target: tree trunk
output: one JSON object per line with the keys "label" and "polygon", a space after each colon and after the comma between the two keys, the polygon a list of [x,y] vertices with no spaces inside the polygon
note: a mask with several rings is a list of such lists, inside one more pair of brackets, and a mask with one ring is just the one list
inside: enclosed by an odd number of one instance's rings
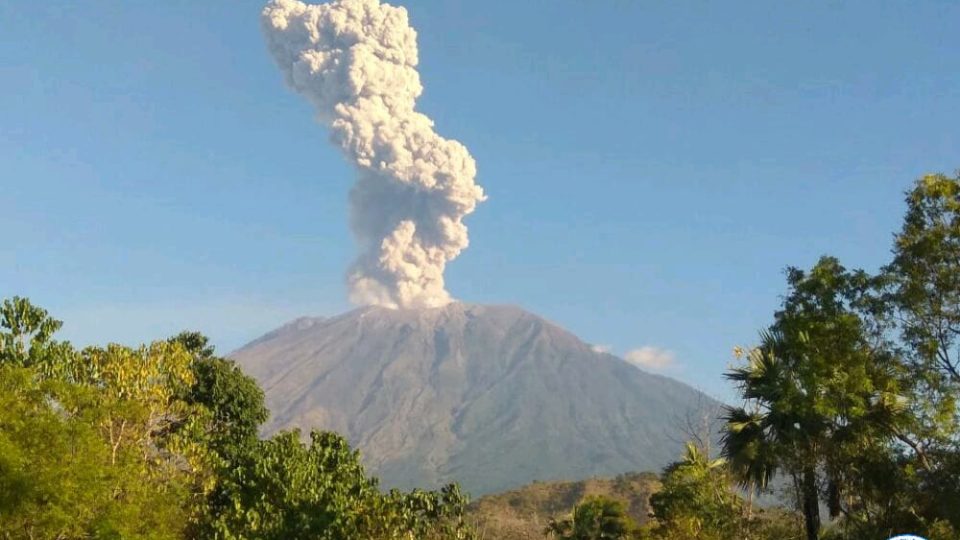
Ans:
{"label": "tree trunk", "polygon": [[818,492],[816,482],[816,475],[815,471],[812,467],[804,468],[801,485],[802,495],[802,503],[806,535],[807,540],[818,540],[820,527],[820,513]]}

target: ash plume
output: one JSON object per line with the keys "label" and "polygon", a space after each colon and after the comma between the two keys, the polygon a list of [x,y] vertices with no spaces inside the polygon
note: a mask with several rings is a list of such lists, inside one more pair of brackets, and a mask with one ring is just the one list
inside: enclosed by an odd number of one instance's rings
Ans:
{"label": "ash plume", "polygon": [[415,30],[410,26],[406,10],[373,0],[338,0],[324,5],[309,5],[296,0],[272,0],[262,12],[262,25],[272,56],[283,72],[288,85],[314,105],[320,120],[331,128],[331,139],[358,168],[358,178],[350,194],[351,228],[362,251],[348,273],[351,302],[389,307],[439,307],[452,301],[444,286],[444,267],[468,245],[467,229],[462,220],[485,198],[482,188],[475,183],[476,163],[462,143],[438,136],[429,117],[415,110],[415,101],[423,90],[417,70],[418,56]]}

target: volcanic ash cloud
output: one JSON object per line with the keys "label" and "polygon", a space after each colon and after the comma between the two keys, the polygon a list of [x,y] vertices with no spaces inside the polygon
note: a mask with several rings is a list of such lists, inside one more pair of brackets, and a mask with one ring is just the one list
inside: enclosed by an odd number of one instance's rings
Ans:
{"label": "volcanic ash cloud", "polygon": [[437,135],[431,119],[415,110],[416,99],[423,91],[416,68],[418,61],[415,30],[409,25],[406,9],[368,0],[343,0],[312,6],[295,0],[272,0],[262,12],[262,24],[271,53],[284,74],[288,85],[315,105],[320,121],[330,126],[332,139],[358,168],[358,179],[350,194],[351,227],[362,251],[348,273],[351,300],[356,303],[396,307],[439,307],[452,301],[444,286],[444,267],[468,245],[467,229],[462,220],[485,198],[481,187],[475,183],[476,163],[463,144]]}

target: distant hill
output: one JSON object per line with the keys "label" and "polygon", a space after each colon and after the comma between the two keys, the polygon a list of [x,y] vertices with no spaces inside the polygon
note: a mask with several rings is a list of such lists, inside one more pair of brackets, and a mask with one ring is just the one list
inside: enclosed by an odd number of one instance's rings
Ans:
{"label": "distant hill", "polygon": [[677,419],[699,407],[718,405],[684,383],[641,370],[610,354],[600,353],[565,330],[518,307],[454,303],[440,309],[393,310],[368,306],[333,318],[300,318],[250,343],[230,356],[262,384],[272,415],[266,426],[267,433],[294,427],[336,430],[362,450],[365,464],[389,487],[435,487],[454,480],[475,496],[512,488],[537,480],[577,479],[642,470],[657,471],[680,455],[684,434]]}
{"label": "distant hill", "polygon": [[475,523],[484,540],[530,540],[543,538],[543,530],[551,518],[564,518],[584,497],[599,495],[622,501],[629,515],[641,525],[649,520],[649,496],[661,487],[658,477],[655,473],[627,473],[613,478],[595,478],[574,482],[537,482],[512,491],[483,497],[471,504],[469,510],[469,518]]}

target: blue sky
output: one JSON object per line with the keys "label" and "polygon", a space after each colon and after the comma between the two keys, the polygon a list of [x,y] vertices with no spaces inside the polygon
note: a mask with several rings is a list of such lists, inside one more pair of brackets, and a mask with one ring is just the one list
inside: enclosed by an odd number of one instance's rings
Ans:
{"label": "blue sky", "polygon": [[[468,220],[472,245],[447,271],[448,289],[467,302],[520,304],[619,354],[644,346],[672,351],[676,361],[666,372],[723,398],[731,395],[721,377],[735,344],[749,344],[777,307],[786,265],[808,266],[826,252],[853,266],[874,269],[885,262],[903,211],[902,193],[919,174],[960,168],[960,4],[953,2],[754,2],[414,1],[406,2],[419,39],[424,94],[418,108],[435,119],[438,133],[465,143],[478,162],[478,181],[490,196]],[[67,322],[62,335],[81,344],[118,340],[129,343],[161,337],[187,327],[207,332],[224,352],[300,314],[331,315],[349,309],[343,275],[355,252],[347,226],[346,196],[354,175],[304,101],[285,88],[257,26],[261,2],[211,1],[197,2],[4,2],[0,10],[0,296],[26,295]]]}

